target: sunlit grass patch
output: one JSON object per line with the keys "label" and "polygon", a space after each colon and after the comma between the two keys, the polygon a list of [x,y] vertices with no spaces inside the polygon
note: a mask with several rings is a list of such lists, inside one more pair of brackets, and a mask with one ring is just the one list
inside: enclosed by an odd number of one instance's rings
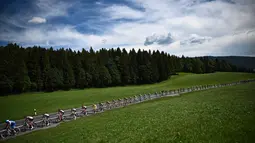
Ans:
{"label": "sunlit grass patch", "polygon": [[56,143],[63,142],[67,143],[88,142],[124,142],[128,143],[132,142],[181,142],[189,142],[200,143],[217,142],[221,143],[226,142],[252,142],[255,131],[255,95],[255,83],[250,83],[248,84],[214,89],[186,94],[179,97],[172,97],[159,99],[155,101],[150,101],[143,103],[109,111],[97,115],[79,119],[75,121],[65,123],[55,128],[36,132],[22,136],[6,141],[9,143],[36,142],[41,143]]}
{"label": "sunlit grass patch", "polygon": [[5,97],[0,97],[0,109],[1,113],[0,116],[0,120],[3,121],[6,119],[20,119],[27,115],[33,115],[33,109],[36,108],[38,114],[42,114],[46,112],[56,112],[58,108],[66,109],[76,107],[80,107],[83,103],[86,105],[90,105],[94,103],[98,103],[100,101],[104,101],[126,97],[146,93],[150,93],[158,91],[174,89],[188,87],[196,85],[215,84],[230,82],[252,78],[255,78],[255,74],[243,73],[228,73],[220,72],[222,73],[200,74],[196,74],[182,73],[178,76],[174,76],[170,79],[166,81],[160,83],[148,85],[132,86],[121,87],[103,88],[95,88],[80,90],[62,91],[58,91],[51,93],[28,93],[24,94]]}

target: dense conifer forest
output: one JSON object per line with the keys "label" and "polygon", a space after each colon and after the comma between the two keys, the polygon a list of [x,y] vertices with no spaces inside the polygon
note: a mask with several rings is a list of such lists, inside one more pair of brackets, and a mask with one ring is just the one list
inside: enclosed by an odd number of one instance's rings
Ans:
{"label": "dense conifer forest", "polygon": [[88,51],[84,49],[78,52],[70,49],[63,49],[63,48],[55,50],[52,48],[42,48],[37,46],[24,48],[16,44],[8,44],[8,45],[0,47],[0,93],[3,95],[18,93],[33,91],[45,91],[50,92],[58,90],[69,90],[73,88],[82,89],[92,87],[104,87],[145,84],[149,84],[159,82],[167,79],[177,72],[190,72],[199,74],[206,73],[211,73],[217,71],[222,71],[226,72],[237,71],[247,72],[249,70],[243,69],[239,69],[235,66],[230,64],[223,60],[213,59],[206,57],[200,57],[190,58],[182,56],[181,58],[164,52],[156,51],[148,51],[140,50],[136,51],[133,49],[129,51],[120,48],[114,49],[101,49],[98,51],[94,51],[91,47]]}

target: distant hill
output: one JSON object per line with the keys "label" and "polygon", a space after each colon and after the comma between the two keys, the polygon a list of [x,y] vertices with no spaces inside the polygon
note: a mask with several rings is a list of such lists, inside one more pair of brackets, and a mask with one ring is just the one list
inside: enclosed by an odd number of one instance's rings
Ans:
{"label": "distant hill", "polygon": [[230,63],[238,67],[243,68],[255,69],[255,57],[251,57],[237,56],[220,56],[218,57],[210,56],[210,58],[215,59],[224,60],[229,63]]}

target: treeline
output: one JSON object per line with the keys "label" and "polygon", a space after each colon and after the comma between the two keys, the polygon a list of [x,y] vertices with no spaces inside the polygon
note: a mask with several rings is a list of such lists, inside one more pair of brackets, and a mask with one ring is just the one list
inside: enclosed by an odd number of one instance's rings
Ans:
{"label": "treeline", "polygon": [[92,87],[101,87],[118,86],[140,84],[146,84],[159,82],[168,79],[173,74],[177,72],[209,73],[217,71],[239,71],[236,67],[224,61],[214,60],[205,57],[193,58],[177,57],[163,52],[155,51],[146,51],[138,50],[137,52],[133,49],[128,52],[124,49],[102,49],[96,52],[91,47],[89,51],[84,50],[76,52],[69,49],[63,49],[53,50],[53,48],[46,49],[44,48],[34,46],[34,47],[23,48],[15,44],[8,44],[8,45],[0,47],[0,91],[1,95],[26,92],[29,91],[45,91],[68,90],[72,88],[78,88],[80,89]]}

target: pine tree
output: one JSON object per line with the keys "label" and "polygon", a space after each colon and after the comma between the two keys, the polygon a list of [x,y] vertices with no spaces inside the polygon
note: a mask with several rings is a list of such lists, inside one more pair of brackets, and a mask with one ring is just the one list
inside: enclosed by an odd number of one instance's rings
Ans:
{"label": "pine tree", "polygon": [[159,74],[157,62],[157,56],[155,51],[153,51],[152,58],[152,70],[151,81],[154,83],[159,81]]}
{"label": "pine tree", "polygon": [[105,87],[111,85],[112,79],[111,81],[111,76],[108,70],[105,66],[102,65],[98,67],[99,69],[99,76],[100,80],[99,87]]}
{"label": "pine tree", "polygon": [[192,68],[193,72],[199,74],[204,72],[203,69],[203,64],[201,60],[197,58],[194,58],[193,61],[193,67]]}
{"label": "pine tree", "polygon": [[122,85],[126,85],[130,83],[130,78],[129,65],[130,67],[129,61],[129,57],[127,52],[124,48],[123,51],[118,63],[119,65],[119,70],[121,77],[121,83]]}
{"label": "pine tree", "polygon": [[20,62],[16,61],[16,74],[14,76],[14,82],[15,80],[13,87],[14,87],[14,91],[18,93],[29,91],[30,89],[31,82],[27,72],[27,69],[24,61],[22,59]]}
{"label": "pine tree", "polygon": [[56,68],[49,68],[48,70],[47,68],[46,78],[47,76],[46,81],[46,87],[45,85],[46,91],[47,91],[51,92],[59,89],[64,86],[63,83],[64,78],[63,80],[63,78],[62,71],[61,71]]}
{"label": "pine tree", "polygon": [[129,60],[130,66],[129,71],[130,69],[130,83],[133,84],[137,84],[137,80],[139,79],[138,74],[138,70],[137,70],[138,68],[136,56],[136,53],[134,49],[133,48],[130,52]]}
{"label": "pine tree", "polygon": [[72,88],[70,87],[73,87],[75,83],[74,75],[73,70],[67,58],[67,53],[63,51],[62,50],[63,54],[62,52],[63,56],[62,54],[63,58],[63,66],[64,64],[63,69],[63,84],[65,85],[63,85],[65,90],[68,90]]}
{"label": "pine tree", "polygon": [[108,61],[107,67],[110,75],[111,75],[112,84],[110,85],[114,86],[119,85],[121,82],[121,76],[119,71],[114,61],[110,58]]}
{"label": "pine tree", "polygon": [[85,69],[79,68],[81,69],[77,69],[76,83],[76,87],[82,89],[83,89],[88,86],[87,79],[86,78],[86,74],[84,70]]}
{"label": "pine tree", "polygon": [[0,79],[0,95],[4,95],[12,92],[13,90],[13,84],[14,84],[6,75],[2,74],[0,76],[1,81]]}

